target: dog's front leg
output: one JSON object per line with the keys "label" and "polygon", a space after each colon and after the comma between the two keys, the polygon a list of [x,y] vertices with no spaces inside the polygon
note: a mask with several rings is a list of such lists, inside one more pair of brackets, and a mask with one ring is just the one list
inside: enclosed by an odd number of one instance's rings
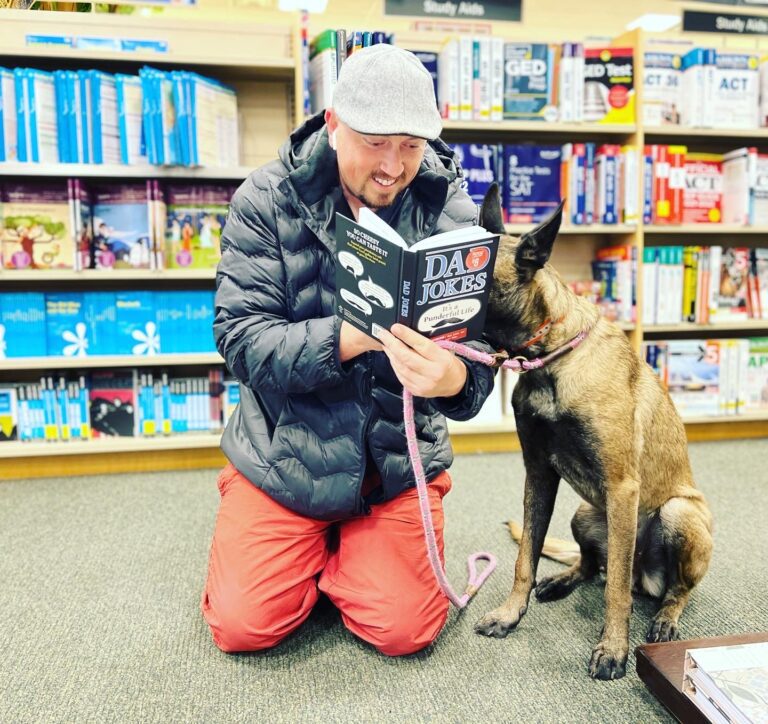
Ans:
{"label": "dog's front leg", "polygon": [[488,636],[503,638],[515,627],[526,612],[530,595],[535,582],[536,572],[544,541],[551,518],[559,482],[559,477],[552,468],[534,474],[528,473],[525,480],[523,530],[518,555],[515,566],[515,575],[512,590],[503,605],[485,615],[475,626],[475,632]]}
{"label": "dog's front leg", "polygon": [[605,624],[600,642],[593,649],[589,670],[591,677],[599,679],[618,679],[625,675],[628,647],[629,622],[632,606],[631,584],[632,580],[632,565],[636,540],[639,496],[639,482],[627,476],[617,485],[609,486],[606,497],[608,533],[608,547],[605,598],[606,605]]}

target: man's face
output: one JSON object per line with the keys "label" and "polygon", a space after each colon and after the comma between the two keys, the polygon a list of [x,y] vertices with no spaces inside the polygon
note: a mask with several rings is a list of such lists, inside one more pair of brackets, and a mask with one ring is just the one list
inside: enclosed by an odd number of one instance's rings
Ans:
{"label": "man's face", "polygon": [[425,139],[408,136],[381,136],[360,134],[337,121],[336,128],[336,147],[340,179],[344,189],[366,206],[373,209],[383,208],[392,204],[398,193],[407,187],[416,176],[426,149]]}

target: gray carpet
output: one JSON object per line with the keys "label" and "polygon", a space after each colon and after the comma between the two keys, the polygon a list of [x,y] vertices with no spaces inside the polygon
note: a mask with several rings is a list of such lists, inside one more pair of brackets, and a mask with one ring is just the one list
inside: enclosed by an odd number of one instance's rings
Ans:
{"label": "gray carpet", "polygon": [[[386,658],[348,633],[327,601],[319,606],[302,629],[274,651],[250,655],[224,655],[214,647],[197,609],[218,497],[214,471],[16,481],[0,484],[0,722],[442,722],[538,722],[669,721],[669,717],[637,677],[632,654],[625,679],[614,682],[593,682],[586,673],[589,655],[602,627],[603,604],[601,583],[586,584],[562,602],[532,605],[517,631],[504,640],[488,640],[472,633],[473,622],[501,601],[510,586],[516,549],[501,523],[508,517],[521,518],[523,466],[518,454],[459,457],[453,469],[454,491],[446,498],[448,574],[456,589],[466,582],[465,557],[474,550],[492,550],[500,559],[499,568],[463,614],[452,611],[447,628],[429,651],[399,659]],[[710,573],[695,594],[680,624],[685,638],[768,629],[766,540],[768,440],[694,444],[690,452],[698,482],[709,498],[716,519],[716,548]],[[563,485],[550,532],[566,537],[577,498]],[[655,605],[638,598],[632,620],[632,647],[640,643]],[[540,572],[557,572],[559,564],[543,561]]]}

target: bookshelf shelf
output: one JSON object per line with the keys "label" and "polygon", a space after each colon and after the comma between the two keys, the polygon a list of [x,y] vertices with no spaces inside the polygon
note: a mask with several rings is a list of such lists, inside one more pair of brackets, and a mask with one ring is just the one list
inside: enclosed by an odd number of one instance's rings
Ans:
{"label": "bookshelf shelf", "polygon": [[645,225],[643,229],[646,235],[704,234],[753,235],[768,235],[768,227],[761,226],[757,227],[742,226],[722,224],[685,224],[673,225]]}
{"label": "bookshelf shelf", "polygon": [[68,282],[115,281],[125,280],[132,281],[151,280],[155,281],[170,280],[215,280],[216,269],[176,269],[154,270],[121,269],[105,270],[89,270],[80,271],[70,270],[17,270],[4,272],[0,271],[0,283],[64,281]]}
{"label": "bookshelf shelf", "polygon": [[0,372],[20,370],[53,370],[76,369],[105,369],[117,367],[159,367],[189,365],[220,365],[225,363],[218,353],[165,354],[146,356],[118,355],[111,355],[87,357],[55,357],[9,358],[0,361]]}
{"label": "bookshelf shelf", "polygon": [[727,141],[733,139],[751,139],[768,142],[768,128],[750,129],[717,129],[695,128],[680,126],[661,126],[659,127],[643,127],[643,133],[647,139],[657,140],[667,137],[689,137],[704,138]]}
{"label": "bookshelf shelf", "polygon": [[671,324],[643,325],[644,333],[663,334],[700,331],[704,333],[724,331],[753,331],[768,330],[768,320],[758,319],[749,319],[745,320],[702,324],[686,322]]}
{"label": "bookshelf shelf", "polygon": [[[592,225],[570,226],[562,226],[559,231],[559,234],[572,235],[608,235],[635,234],[637,230],[637,226],[621,224],[607,225],[594,224]],[[533,224],[506,224],[505,227],[508,233],[514,235],[518,235],[531,230]]]}
{"label": "bookshelf shelf", "polygon": [[221,438],[219,433],[181,435],[162,437],[125,437],[101,438],[84,441],[52,442],[47,443],[35,442],[8,442],[0,444],[0,458],[7,458],[91,454],[105,454],[162,450],[177,450],[219,447]]}
{"label": "bookshelf shelf", "polygon": [[464,131],[497,132],[512,134],[518,133],[550,135],[595,136],[628,136],[636,132],[636,126],[629,124],[562,123],[535,121],[506,121],[496,122],[474,121],[453,121],[443,120],[443,130],[451,133]]}
{"label": "bookshelf shelf", "polygon": [[63,163],[53,164],[10,162],[1,162],[0,167],[0,177],[5,176],[68,178],[110,178],[117,179],[134,178],[138,179],[153,178],[194,180],[193,179],[241,181],[247,177],[253,168],[246,166],[224,167],[196,167],[174,166],[140,165]]}

